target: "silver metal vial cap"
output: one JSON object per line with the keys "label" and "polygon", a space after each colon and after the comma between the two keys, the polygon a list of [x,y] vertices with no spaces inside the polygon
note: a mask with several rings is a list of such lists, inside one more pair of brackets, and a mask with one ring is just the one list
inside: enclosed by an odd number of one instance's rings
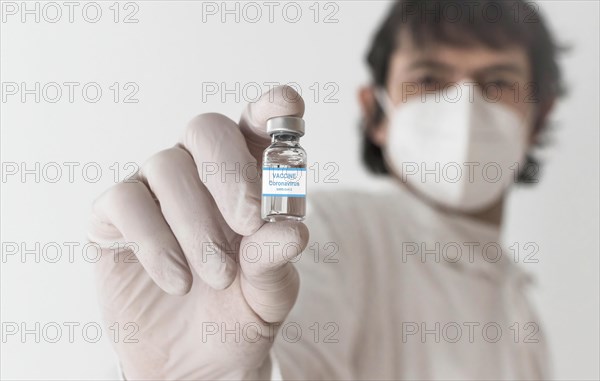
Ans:
{"label": "silver metal vial cap", "polygon": [[297,135],[301,137],[305,134],[305,123],[303,119],[299,117],[289,116],[281,116],[279,117],[274,117],[267,120],[266,126],[266,130],[269,135],[272,135],[277,132],[281,132],[293,134]]}

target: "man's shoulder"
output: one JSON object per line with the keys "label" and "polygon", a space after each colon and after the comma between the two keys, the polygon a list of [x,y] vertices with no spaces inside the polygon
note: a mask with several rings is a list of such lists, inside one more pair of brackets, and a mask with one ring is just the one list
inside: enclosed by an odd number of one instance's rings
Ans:
{"label": "man's shoulder", "polygon": [[307,215],[323,216],[332,215],[339,219],[352,216],[354,217],[358,214],[362,214],[367,213],[372,214],[377,212],[377,201],[380,195],[366,190],[354,189],[349,188],[347,189],[325,190],[320,190],[310,193],[307,204]]}
{"label": "man's shoulder", "polygon": [[311,192],[308,196],[308,205],[317,213],[330,211],[340,215],[359,212],[371,215],[378,213],[385,213],[387,208],[390,204],[401,205],[406,203],[409,197],[403,187],[391,179],[387,178],[383,179],[378,178],[374,180],[370,178],[363,187],[338,187],[329,189],[325,188],[321,188]]}

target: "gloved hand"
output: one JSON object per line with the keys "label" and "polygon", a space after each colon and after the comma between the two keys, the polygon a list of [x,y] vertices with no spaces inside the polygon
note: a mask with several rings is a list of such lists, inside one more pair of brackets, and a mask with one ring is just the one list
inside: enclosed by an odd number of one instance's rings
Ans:
{"label": "gloved hand", "polygon": [[89,239],[102,245],[102,256],[97,266],[97,287],[107,330],[111,330],[124,375],[128,379],[269,379],[271,368],[269,353],[278,323],[283,321],[295,302],[299,286],[298,273],[290,261],[306,247],[309,232],[304,224],[295,222],[264,223],[260,218],[261,181],[252,174],[270,140],[265,130],[267,118],[286,115],[303,116],[305,102],[292,88],[283,86],[274,89],[246,108],[239,125],[221,114],[203,114],[191,120],[179,145],[156,154],[143,165],[133,180],[117,184],[95,200]]}

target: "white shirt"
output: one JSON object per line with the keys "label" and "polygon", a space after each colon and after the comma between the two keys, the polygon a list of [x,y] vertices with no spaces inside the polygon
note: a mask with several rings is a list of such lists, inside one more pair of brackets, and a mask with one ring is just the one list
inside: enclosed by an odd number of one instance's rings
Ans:
{"label": "white shirt", "polygon": [[351,191],[310,194],[307,224],[311,236],[309,245],[296,264],[301,280],[299,297],[276,339],[273,351],[283,379],[547,379],[546,343],[537,319],[524,293],[530,278],[514,262],[509,251],[503,249],[498,260],[500,228],[471,219],[445,214],[429,206],[401,187],[392,182],[384,192],[371,193]]}

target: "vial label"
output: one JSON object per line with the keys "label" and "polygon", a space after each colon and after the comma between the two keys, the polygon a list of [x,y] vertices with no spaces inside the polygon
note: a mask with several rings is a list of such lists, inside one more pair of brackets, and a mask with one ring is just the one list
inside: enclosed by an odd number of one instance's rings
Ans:
{"label": "vial label", "polygon": [[282,197],[306,197],[306,168],[293,168],[271,167],[263,167],[262,180],[262,196],[271,197],[275,196]]}

